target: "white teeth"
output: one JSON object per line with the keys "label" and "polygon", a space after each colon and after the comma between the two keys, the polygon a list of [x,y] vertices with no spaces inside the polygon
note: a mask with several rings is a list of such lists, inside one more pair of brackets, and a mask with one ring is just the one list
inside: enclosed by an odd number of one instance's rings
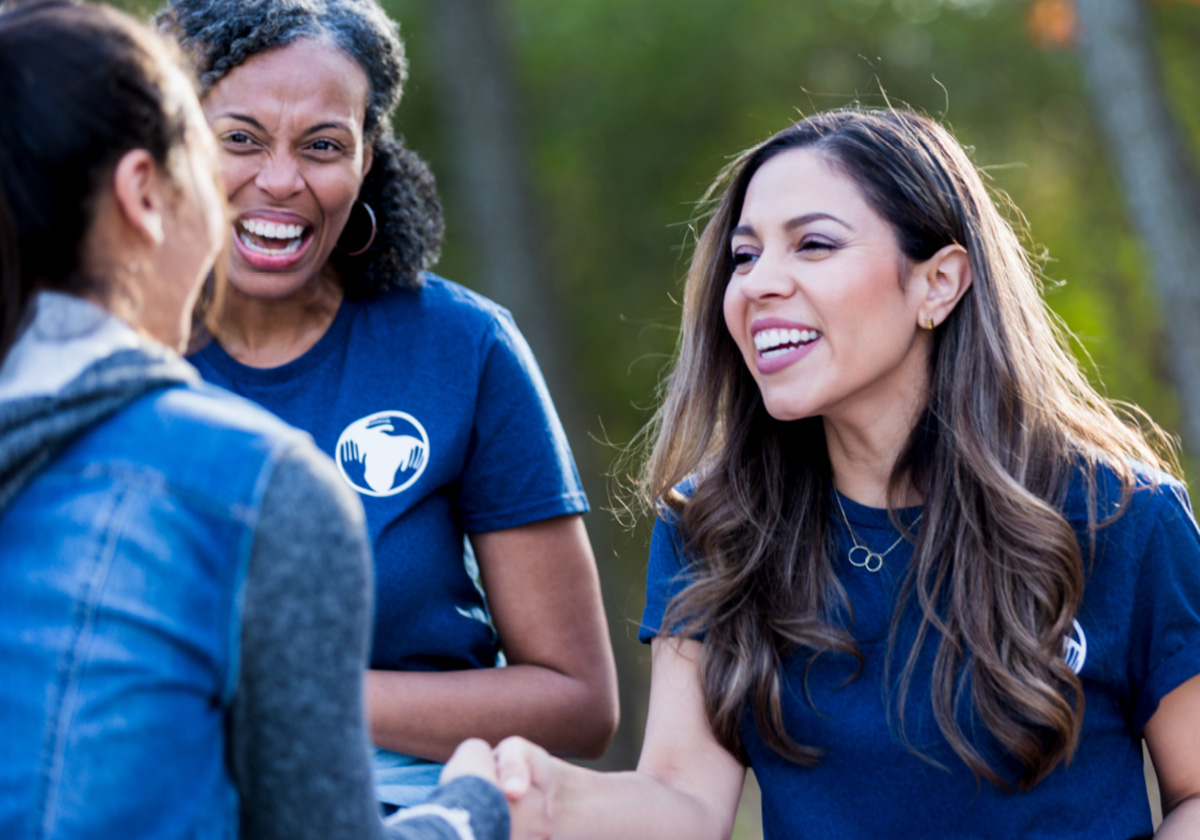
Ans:
{"label": "white teeth", "polygon": [[807,344],[817,339],[821,335],[817,330],[791,328],[793,329],[768,329],[760,331],[754,335],[753,340],[756,348],[760,353],[774,355],[787,351],[797,345]]}
{"label": "white teeth", "polygon": [[256,219],[243,219],[238,223],[243,231],[265,238],[289,240],[300,238],[304,231],[304,227],[297,225],[272,223]]}
{"label": "white teeth", "polygon": [[249,250],[259,254],[270,256],[286,256],[296,253],[300,248],[303,240],[298,237],[290,241],[282,248],[264,248],[256,244],[243,232],[239,232],[238,237],[239,241]]}

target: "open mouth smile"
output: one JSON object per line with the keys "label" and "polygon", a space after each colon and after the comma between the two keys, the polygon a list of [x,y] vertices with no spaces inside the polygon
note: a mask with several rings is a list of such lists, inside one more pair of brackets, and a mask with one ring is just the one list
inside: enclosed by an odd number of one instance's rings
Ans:
{"label": "open mouth smile", "polygon": [[766,329],[755,334],[753,339],[756,348],[761,358],[768,359],[780,356],[816,341],[821,335],[818,331],[810,329],[794,329]]}
{"label": "open mouth smile", "polygon": [[276,270],[289,267],[301,257],[312,241],[314,228],[309,225],[272,221],[256,218],[239,218],[234,224],[235,241],[239,251],[250,264],[259,268]]}
{"label": "open mouth smile", "polygon": [[822,333],[814,329],[798,325],[796,326],[765,326],[752,332],[752,338],[756,352],[755,362],[759,373],[765,375],[778,372],[798,361],[808,354],[822,337]]}

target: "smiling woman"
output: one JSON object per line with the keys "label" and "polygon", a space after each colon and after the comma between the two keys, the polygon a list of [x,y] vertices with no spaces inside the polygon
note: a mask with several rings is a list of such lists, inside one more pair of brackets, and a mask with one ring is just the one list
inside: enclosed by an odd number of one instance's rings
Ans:
{"label": "smiling woman", "polygon": [[[227,265],[234,297],[233,315],[259,302],[292,299],[316,310],[335,309],[343,291],[329,259],[347,222],[373,158],[373,149],[364,142],[363,129],[369,82],[361,66],[326,38],[304,39],[253,56],[230,71],[204,99],[204,112],[221,148],[225,186],[234,212],[234,250]],[[275,345],[278,351],[291,353],[308,347],[285,348]],[[225,324],[225,347],[229,349],[230,323]]]}
{"label": "smiling woman", "polygon": [[190,357],[206,378],[250,397],[312,435],[365,505],[375,558],[376,620],[367,690],[379,798],[390,806],[409,806],[427,796],[445,759],[462,738],[476,734],[493,742],[519,732],[564,755],[595,757],[604,751],[616,725],[615,673],[595,565],[581,515],[588,508],[566,439],[535,361],[507,310],[425,270],[437,256],[442,220],[433,181],[423,163],[393,137],[389,121],[405,74],[403,50],[394,25],[373,0],[172,0],[157,18],[193,60],[202,83],[204,112],[218,140],[221,170],[233,213],[233,244],[224,263],[230,287],[224,308],[208,313],[211,342]]}
{"label": "smiling woman", "polygon": [[1163,794],[1162,837],[1200,837],[1200,536],[1183,483],[1170,475],[1175,450],[1148,418],[1125,419],[1086,381],[1047,311],[1029,262],[963,149],[943,127],[913,112],[846,109],[809,116],[736,159],[713,189],[718,199],[693,256],[685,294],[680,350],[656,424],[643,489],[656,515],[641,639],[652,644],[652,684],[645,740],[637,773],[605,775],[565,764],[514,738],[498,748],[502,787],[518,804],[550,822],[555,838],[724,838],[729,836],[747,765],[761,786],[767,838],[1142,838],[1153,831],[1143,774],[1142,738],[1150,748]]}
{"label": "smiling woman", "polygon": [[[882,398],[909,404],[906,417],[889,417],[886,422],[911,425],[927,393],[930,333],[910,328],[929,316],[941,321],[969,284],[962,246],[948,245],[935,277],[948,281],[954,263],[953,284],[931,291],[919,271],[910,278],[891,227],[875,213],[858,188],[817,152],[801,149],[769,159],[747,189],[741,218],[729,241],[734,268],[723,299],[726,325],[758,387],[767,411],[779,421],[812,416],[839,417]],[[937,290],[944,296],[930,299]]]}

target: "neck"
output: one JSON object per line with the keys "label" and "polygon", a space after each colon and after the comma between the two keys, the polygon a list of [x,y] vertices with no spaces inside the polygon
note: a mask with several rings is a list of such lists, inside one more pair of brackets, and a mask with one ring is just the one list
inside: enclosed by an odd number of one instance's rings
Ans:
{"label": "neck", "polygon": [[927,402],[927,395],[923,392],[919,395],[892,402],[887,406],[874,406],[862,411],[823,416],[826,440],[835,487],[844,496],[866,506],[882,508],[892,505],[902,507],[920,504],[923,500],[903,476],[895,494],[889,499],[888,489],[894,469]]}
{"label": "neck", "polygon": [[222,313],[212,331],[214,337],[226,352],[242,364],[262,368],[277,367],[299,358],[319,341],[333,322],[344,296],[340,283],[331,275],[324,272],[312,282],[307,283],[295,294],[279,299],[254,298],[239,291],[231,284],[227,285]]}

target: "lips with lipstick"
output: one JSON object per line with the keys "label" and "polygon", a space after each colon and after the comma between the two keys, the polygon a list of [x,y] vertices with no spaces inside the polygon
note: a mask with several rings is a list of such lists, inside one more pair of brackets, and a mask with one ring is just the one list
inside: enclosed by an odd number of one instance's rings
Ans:
{"label": "lips with lipstick", "polygon": [[751,325],[751,333],[755,351],[755,366],[760,374],[765,375],[777,373],[806,357],[818,343],[823,333],[806,325],[793,323],[774,318],[760,319]]}

